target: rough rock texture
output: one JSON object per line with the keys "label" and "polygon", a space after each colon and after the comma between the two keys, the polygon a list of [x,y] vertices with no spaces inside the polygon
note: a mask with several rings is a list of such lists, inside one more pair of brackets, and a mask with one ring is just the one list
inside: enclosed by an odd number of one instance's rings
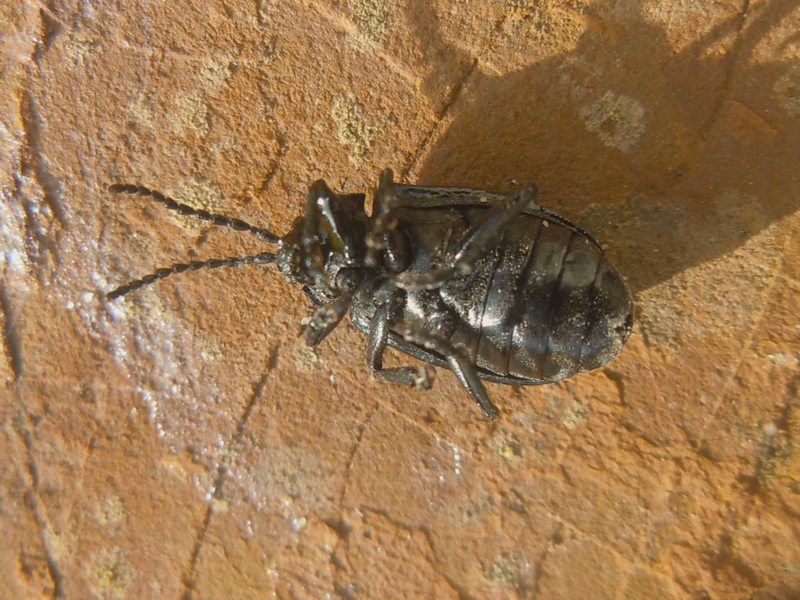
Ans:
{"label": "rough rock texture", "polygon": [[[572,0],[335,0],[143,2],[25,0],[0,4],[2,60],[0,103],[1,379],[0,597],[219,598],[800,598],[800,8],[795,0]],[[638,319],[633,336],[619,358],[605,369],[542,388],[487,387],[504,415],[488,424],[451,375],[440,370],[432,392],[401,389],[372,379],[365,365],[366,339],[345,324],[314,352],[296,334],[308,309],[303,295],[266,266],[201,272],[171,278],[113,303],[102,294],[120,283],[175,261],[256,252],[258,240],[171,214],[157,204],[105,192],[110,181],[141,182],[198,205],[284,232],[302,209],[306,185],[320,176],[340,190],[369,190],[383,166],[392,166],[401,180],[512,191],[529,180],[538,183],[542,202],[575,220],[602,240],[635,293]]]}

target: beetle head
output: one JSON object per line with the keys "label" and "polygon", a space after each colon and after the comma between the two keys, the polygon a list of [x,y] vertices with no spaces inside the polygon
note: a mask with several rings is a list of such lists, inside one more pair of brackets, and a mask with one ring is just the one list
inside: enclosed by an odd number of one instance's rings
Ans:
{"label": "beetle head", "polygon": [[291,229],[281,240],[281,244],[276,263],[279,270],[290,283],[310,284],[314,281],[309,272],[313,266],[322,264],[321,248],[317,246],[316,253],[313,247],[308,248],[302,243],[304,224],[304,220],[302,217],[295,220]]}
{"label": "beetle head", "polygon": [[335,195],[322,180],[313,183],[309,191],[305,215],[295,220],[291,229],[281,240],[281,248],[277,258],[278,267],[288,281],[305,285],[318,293],[329,292],[333,294],[340,286],[337,281],[342,270],[360,269],[364,263],[366,230],[368,218],[364,209],[364,194]]}

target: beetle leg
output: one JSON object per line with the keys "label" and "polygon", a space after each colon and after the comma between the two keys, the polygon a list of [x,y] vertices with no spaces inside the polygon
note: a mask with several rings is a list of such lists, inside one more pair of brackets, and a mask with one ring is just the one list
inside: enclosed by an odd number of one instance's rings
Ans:
{"label": "beetle leg", "polygon": [[379,178],[379,184],[374,196],[373,211],[369,232],[366,239],[367,250],[365,260],[367,266],[374,267],[378,266],[380,253],[387,248],[391,235],[397,226],[397,221],[394,213],[396,209],[398,201],[393,180],[393,172],[387,168],[382,171]]}
{"label": "beetle leg", "polygon": [[389,382],[424,389],[430,389],[432,382],[429,372],[425,367],[416,368],[412,367],[383,368],[383,356],[387,345],[389,329],[389,312],[386,306],[381,306],[376,312],[371,322],[368,346],[368,365],[375,375]]}
{"label": "beetle leg", "polygon": [[494,420],[499,417],[499,410],[489,397],[478,375],[475,364],[460,350],[452,345],[445,339],[413,326],[404,323],[396,325],[396,331],[408,342],[422,346],[442,356],[448,364],[460,382],[467,390],[479,406],[487,418]]}
{"label": "beetle leg", "polygon": [[394,280],[397,286],[405,290],[436,289],[456,276],[466,275],[472,272],[477,261],[501,241],[507,227],[535,201],[537,190],[533,185],[524,189],[514,196],[509,196],[489,210],[485,218],[468,232],[453,256],[451,265],[421,273],[412,273],[408,271],[399,274]]}
{"label": "beetle leg", "polygon": [[310,187],[307,197],[305,214],[303,218],[303,226],[300,241],[302,249],[302,259],[304,263],[304,270],[314,279],[315,285],[321,285],[324,280],[323,260],[320,236],[320,212],[318,206],[318,198],[325,197],[333,194],[324,181],[318,180]]}
{"label": "beetle leg", "polygon": [[344,294],[331,302],[318,307],[314,312],[309,321],[303,328],[303,332],[305,336],[307,345],[314,346],[322,342],[333,330],[338,325],[348,309],[352,300],[349,295]]}
{"label": "beetle leg", "polygon": [[386,168],[381,174],[373,205],[373,213],[370,224],[370,229],[366,238],[366,246],[365,265],[372,268],[382,266],[391,273],[401,272],[408,268],[411,258],[411,252],[408,240],[404,233],[398,229],[397,209],[401,206],[396,190],[391,169]]}

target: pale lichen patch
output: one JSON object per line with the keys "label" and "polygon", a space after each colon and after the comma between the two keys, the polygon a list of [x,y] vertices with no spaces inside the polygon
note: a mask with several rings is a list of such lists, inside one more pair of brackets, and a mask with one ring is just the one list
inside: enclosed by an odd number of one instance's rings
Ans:
{"label": "pale lichen patch", "polygon": [[102,549],[92,555],[86,564],[85,571],[89,585],[97,597],[106,598],[125,598],[129,587],[135,577],[135,571],[126,561],[123,551],[117,547],[107,549]]}
{"label": "pale lichen patch", "polygon": [[204,137],[210,130],[210,126],[208,116],[208,106],[206,102],[197,96],[185,96],[177,100],[177,109],[172,122],[173,129],[178,133],[184,133],[188,131],[195,131]]}
{"label": "pale lichen patch", "polygon": [[123,523],[126,515],[126,511],[121,499],[118,496],[114,495],[107,498],[96,508],[95,517],[100,524],[109,528],[114,529],[119,528]]}
{"label": "pale lichen patch", "polygon": [[589,131],[598,135],[605,145],[626,152],[630,151],[645,131],[644,119],[645,109],[639,101],[631,97],[615,93],[609,90],[598,100],[580,109],[580,115]]}
{"label": "pale lichen patch", "polygon": [[373,142],[376,132],[375,127],[370,124],[365,115],[364,106],[356,100],[355,96],[349,95],[335,101],[332,111],[332,115],[337,127],[337,136],[343,145],[350,147],[350,160],[356,162],[364,158]]}
{"label": "pale lichen patch", "polygon": [[376,42],[385,36],[390,24],[390,12],[385,3],[375,0],[357,0],[351,3],[351,12],[359,28],[370,41]]}

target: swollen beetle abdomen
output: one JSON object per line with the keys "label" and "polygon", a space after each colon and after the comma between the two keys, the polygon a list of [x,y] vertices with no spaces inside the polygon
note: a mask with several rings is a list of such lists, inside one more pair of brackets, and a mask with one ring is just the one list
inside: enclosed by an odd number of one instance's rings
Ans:
{"label": "swollen beetle abdomen", "polygon": [[[406,302],[406,320],[416,319],[423,325],[433,326],[432,314],[443,313],[451,315],[454,326],[450,341],[468,355],[478,368],[481,378],[517,384],[537,384],[559,381],[581,371],[594,369],[610,361],[619,351],[630,333],[632,306],[630,295],[620,275],[608,262],[601,248],[589,235],[557,215],[533,212],[524,214],[508,227],[499,243],[481,258],[469,274],[455,276],[437,290],[410,292]],[[483,206],[446,206],[405,211],[401,228],[414,243],[414,270],[423,271],[438,267],[466,232],[486,214]]]}
{"label": "swollen beetle abdomen", "polygon": [[543,382],[559,381],[578,372],[595,368],[607,362],[616,355],[630,332],[632,303],[624,283],[619,275],[608,262],[598,244],[581,231],[575,231],[561,225],[542,220],[524,272],[519,320],[514,324],[508,366],[508,375]]}

